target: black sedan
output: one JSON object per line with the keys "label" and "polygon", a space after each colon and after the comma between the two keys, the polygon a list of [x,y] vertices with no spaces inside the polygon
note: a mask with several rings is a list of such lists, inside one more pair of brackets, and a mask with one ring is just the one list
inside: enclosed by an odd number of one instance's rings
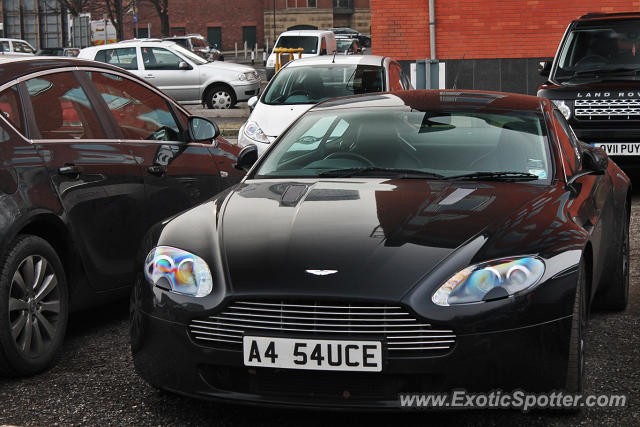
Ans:
{"label": "black sedan", "polygon": [[338,99],[317,105],[295,122],[258,161],[251,145],[239,154],[238,167],[253,165],[243,182],[201,205],[151,228],[139,261],[142,272],[133,292],[131,334],[136,371],[149,383],[162,389],[201,398],[283,405],[390,408],[399,406],[398,393],[492,389],[538,391],[560,389],[578,393],[582,388],[584,355],[583,333],[592,306],[621,310],[628,304],[630,180],[601,150],[578,142],[561,113],[547,99],[502,93],[446,91],[408,91]]}
{"label": "black sedan", "polygon": [[0,58],[0,376],[33,375],[52,365],[62,346],[69,312],[127,297],[136,277],[136,251],[147,230],[158,221],[202,203],[225,188],[240,181],[244,174],[232,167],[240,150],[222,139],[216,126],[206,119],[190,116],[187,110],[146,82],[117,67],[101,63],[62,57],[50,58],[33,56]]}

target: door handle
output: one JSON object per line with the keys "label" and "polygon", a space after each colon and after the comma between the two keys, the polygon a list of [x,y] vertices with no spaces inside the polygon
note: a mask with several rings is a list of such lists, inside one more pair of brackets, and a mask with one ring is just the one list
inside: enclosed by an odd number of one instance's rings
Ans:
{"label": "door handle", "polygon": [[153,79],[156,77],[153,75],[145,75],[144,78],[149,79]]}
{"label": "door handle", "polygon": [[65,165],[59,168],[58,170],[58,174],[66,176],[75,176],[75,177],[79,176],[80,172],[81,172],[79,168],[73,164],[65,164]]}
{"label": "door handle", "polygon": [[167,171],[167,167],[163,165],[153,165],[148,167],[148,172],[153,175],[159,176],[165,174]]}

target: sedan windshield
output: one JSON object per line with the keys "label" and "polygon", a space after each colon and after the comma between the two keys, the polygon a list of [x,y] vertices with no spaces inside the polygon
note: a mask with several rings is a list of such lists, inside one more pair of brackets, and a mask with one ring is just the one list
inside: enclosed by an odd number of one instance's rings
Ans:
{"label": "sedan windshield", "polygon": [[562,47],[555,76],[559,80],[574,78],[580,76],[587,76],[596,72],[603,75],[608,73],[623,74],[640,70],[640,33],[638,29],[640,25],[640,21],[625,21],[607,26],[597,27],[579,28],[569,33]]}
{"label": "sedan windshield", "polygon": [[271,105],[308,104],[315,104],[330,98],[383,91],[384,67],[375,66],[327,64],[322,66],[293,66],[285,68],[275,75],[274,80],[265,93],[262,102]]}
{"label": "sedan windshield", "polygon": [[551,174],[549,151],[543,118],[535,112],[417,111],[360,108],[319,111],[307,113],[283,136],[269,153],[255,173],[255,178],[300,177],[317,177],[340,178],[357,176],[422,179],[437,179],[548,182]]}

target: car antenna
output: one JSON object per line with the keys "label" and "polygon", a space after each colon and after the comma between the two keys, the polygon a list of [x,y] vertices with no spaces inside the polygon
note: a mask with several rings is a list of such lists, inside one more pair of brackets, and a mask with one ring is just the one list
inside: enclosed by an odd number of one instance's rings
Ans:
{"label": "car antenna", "polygon": [[[460,72],[461,68],[459,68],[454,79],[454,81],[452,89],[456,89],[457,87],[457,82]],[[463,54],[462,61],[464,60],[466,54],[467,53]],[[461,66],[462,68],[462,64],[461,62]]]}
{"label": "car antenna", "polygon": [[333,54],[332,64],[335,64],[335,58],[337,53],[337,49],[335,50],[334,51],[334,56]]}

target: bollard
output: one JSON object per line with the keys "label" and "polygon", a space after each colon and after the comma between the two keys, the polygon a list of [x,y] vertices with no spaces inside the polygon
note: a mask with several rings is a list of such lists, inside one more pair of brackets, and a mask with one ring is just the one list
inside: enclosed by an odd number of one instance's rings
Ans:
{"label": "bollard", "polygon": [[266,66],[267,56],[266,51],[263,51],[262,57],[263,61],[263,66]]}
{"label": "bollard", "polygon": [[255,65],[255,51],[251,51],[251,64],[254,65]]}
{"label": "bollard", "polygon": [[235,42],[235,57],[237,60],[238,56],[238,49],[237,42]]}
{"label": "bollard", "polygon": [[244,41],[244,58],[246,61],[247,57],[247,43],[248,42]]}

